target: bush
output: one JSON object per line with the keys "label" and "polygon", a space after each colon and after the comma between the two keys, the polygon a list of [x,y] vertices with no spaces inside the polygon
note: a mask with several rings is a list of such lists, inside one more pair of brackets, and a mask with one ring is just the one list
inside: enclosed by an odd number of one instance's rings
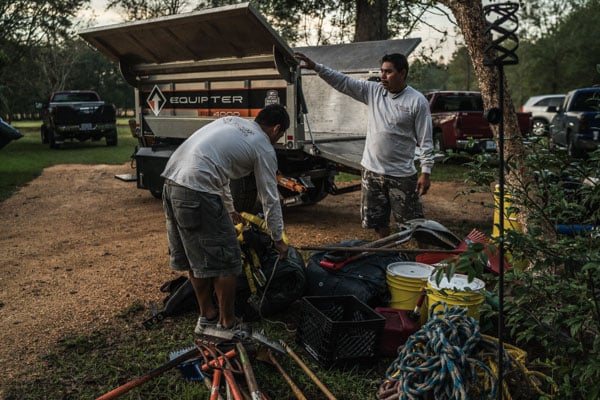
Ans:
{"label": "bush", "polygon": [[[562,153],[549,151],[537,143],[526,144],[528,150],[524,165],[518,165],[510,160],[505,163],[506,176],[516,169],[534,172],[526,180],[513,182],[505,188],[510,195],[511,204],[506,213],[518,216],[527,215],[526,233],[505,229],[505,247],[515,260],[527,260],[527,267],[523,269],[514,268],[505,274],[505,334],[521,348],[525,348],[536,361],[546,367],[548,372],[559,387],[558,398],[600,399],[600,388],[597,383],[600,379],[600,243],[600,184],[588,184],[591,178],[597,179],[600,174],[600,149],[583,161],[574,162]],[[486,158],[473,161],[469,179],[481,188],[490,188],[497,173]]]}

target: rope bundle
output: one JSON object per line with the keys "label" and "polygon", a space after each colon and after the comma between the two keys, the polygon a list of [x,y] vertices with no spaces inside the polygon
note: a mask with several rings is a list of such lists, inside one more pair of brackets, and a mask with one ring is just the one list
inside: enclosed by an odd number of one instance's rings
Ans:
{"label": "rope bundle", "polygon": [[494,399],[496,395],[496,379],[487,365],[474,357],[481,339],[478,321],[468,316],[466,308],[458,307],[449,308],[443,303],[444,309],[434,313],[424,327],[410,337],[402,348],[397,358],[386,371],[386,380],[379,389],[377,398],[383,400],[407,400],[432,398],[438,400],[448,399],[465,400],[469,398],[468,389],[477,386],[482,398]]}
{"label": "rope bundle", "polygon": [[[377,392],[377,398],[381,400],[411,400],[415,399],[456,400],[466,400],[475,395],[482,399],[495,399],[498,390],[497,379],[498,340],[493,337],[480,334],[479,323],[473,318],[468,316],[466,308],[458,307],[447,308],[446,303],[438,302],[431,307],[436,310],[438,303],[443,305],[443,309],[432,314],[428,322],[417,332],[410,336],[394,362],[387,368],[385,380]],[[511,382],[521,395],[531,388],[539,395],[551,399],[558,390],[557,385],[548,377],[541,372],[529,370],[526,365],[527,352],[505,342],[503,354],[504,370],[507,371],[502,387],[503,398],[508,400],[512,399],[509,387]]]}

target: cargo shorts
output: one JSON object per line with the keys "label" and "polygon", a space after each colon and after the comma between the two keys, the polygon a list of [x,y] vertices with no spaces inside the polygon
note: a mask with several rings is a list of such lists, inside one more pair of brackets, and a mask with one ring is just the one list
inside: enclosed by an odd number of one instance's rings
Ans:
{"label": "cargo shorts", "polygon": [[416,191],[418,176],[417,174],[407,177],[395,177],[387,175],[381,175],[364,169],[362,170],[361,193],[361,220],[363,228],[381,228],[388,227],[390,223],[390,216],[393,214],[396,224],[401,224],[409,220],[419,218],[424,218],[423,206],[420,197]]}
{"label": "cargo shorts", "polygon": [[242,269],[241,253],[234,225],[219,195],[195,191],[176,184],[167,180],[163,188],[163,207],[165,212],[171,269],[179,271],[192,271],[195,278],[208,278],[229,275],[237,275],[241,273]]}

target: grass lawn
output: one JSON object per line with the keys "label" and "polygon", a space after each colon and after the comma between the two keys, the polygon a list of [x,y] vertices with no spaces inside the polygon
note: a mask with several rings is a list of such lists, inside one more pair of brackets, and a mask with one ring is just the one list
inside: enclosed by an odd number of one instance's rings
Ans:
{"label": "grass lawn", "polygon": [[[96,142],[89,141],[79,142],[67,142],[58,150],[53,150],[47,145],[41,143],[40,127],[41,121],[17,121],[12,125],[21,131],[24,137],[10,143],[0,151],[2,162],[0,166],[0,202],[12,195],[18,188],[40,175],[44,168],[58,164],[119,164],[127,162],[131,157],[138,141],[131,135],[126,119],[118,119],[119,144],[115,147],[107,147],[104,140]],[[432,172],[432,181],[462,181],[466,169],[461,160],[455,161],[438,162]],[[341,173],[337,178],[339,182],[361,179],[357,176]]]}
{"label": "grass lawn", "polygon": [[41,143],[40,121],[22,121],[12,124],[25,136],[18,140],[11,142],[0,151],[1,162],[0,167],[0,202],[12,195],[18,188],[40,175],[43,169],[50,166],[60,164],[121,164],[127,162],[133,153],[137,142],[132,136],[125,120],[118,120],[118,131],[119,139],[118,146],[112,147],[106,146],[105,141],[66,142],[59,150],[50,149],[49,146]]}

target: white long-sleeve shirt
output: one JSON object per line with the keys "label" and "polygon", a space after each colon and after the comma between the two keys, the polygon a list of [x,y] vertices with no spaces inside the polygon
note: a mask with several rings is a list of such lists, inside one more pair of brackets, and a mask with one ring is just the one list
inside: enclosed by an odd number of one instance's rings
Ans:
{"label": "white long-sleeve shirt", "polygon": [[221,196],[225,206],[229,212],[235,211],[229,185],[230,179],[239,179],[254,172],[258,191],[263,207],[267,225],[274,241],[281,240],[284,228],[277,186],[277,160],[275,151],[267,135],[256,122],[237,117],[223,117],[201,128],[184,141],[171,156],[161,176],[189,189]]}
{"label": "white long-sleeve shirt", "polygon": [[399,177],[413,176],[416,172],[414,161],[416,146],[419,146],[421,151],[419,156],[421,172],[430,174],[434,163],[433,154],[432,121],[428,102],[422,94],[410,86],[398,93],[390,93],[380,83],[355,79],[321,64],[316,64],[315,70],[321,78],[335,89],[367,105],[369,109],[365,146],[361,162],[362,167],[375,173]]}

